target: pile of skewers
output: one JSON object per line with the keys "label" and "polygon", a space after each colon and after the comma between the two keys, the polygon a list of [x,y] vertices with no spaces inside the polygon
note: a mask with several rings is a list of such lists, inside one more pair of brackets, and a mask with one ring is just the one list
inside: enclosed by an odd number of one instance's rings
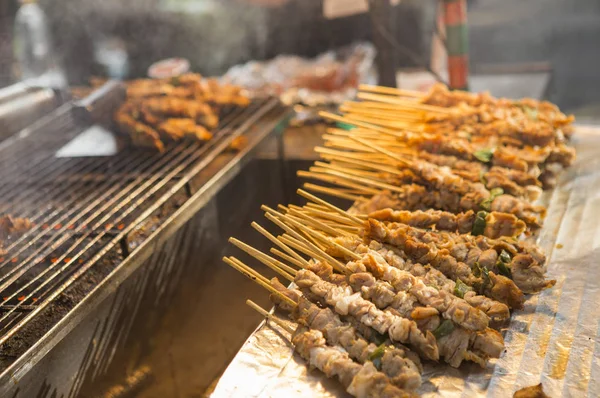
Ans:
{"label": "pile of skewers", "polygon": [[[351,130],[331,129],[325,137],[325,146],[316,149],[323,159],[299,176],[320,181],[321,185],[306,183],[298,193],[309,201],[305,206],[262,207],[266,218],[283,231],[277,237],[255,222],[251,225],[274,245],[269,255],[231,237],[230,242],[276,272],[279,277],[269,279],[235,257],[224,258],[225,262],[267,290],[273,303],[299,325],[297,329],[289,331],[297,352],[312,366],[337,379],[353,396],[411,396],[421,384],[421,361],[443,361],[455,368],[468,361],[486,367],[489,359],[498,358],[504,349],[504,337],[495,329],[508,320],[512,311],[523,307],[525,296],[552,287],[556,281],[545,279],[545,255],[533,240],[543,221],[546,209],[533,203],[544,189],[555,183],[557,169],[571,165],[575,155],[568,143],[572,120],[550,104],[531,100],[513,101],[435,88],[427,95],[380,87],[365,87],[358,97],[366,102],[350,102],[341,107],[342,115],[323,113],[324,117],[353,126]],[[348,212],[305,190],[349,200]],[[248,300],[249,305],[278,324],[281,320]],[[529,122],[541,126],[528,131]]]}
{"label": "pile of skewers", "polygon": [[238,86],[221,84],[215,79],[205,79],[200,74],[188,73],[168,79],[139,79],[127,83],[127,99],[116,112],[114,119],[120,131],[128,135],[135,146],[152,148],[159,151],[164,151],[165,143],[187,139],[203,142],[212,138],[211,132],[219,123],[219,110],[225,106],[246,107],[250,101]]}

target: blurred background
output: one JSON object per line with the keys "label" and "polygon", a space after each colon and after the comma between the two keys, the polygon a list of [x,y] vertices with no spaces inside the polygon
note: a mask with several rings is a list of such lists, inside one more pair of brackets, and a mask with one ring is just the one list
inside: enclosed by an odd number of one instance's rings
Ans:
{"label": "blurred background", "polygon": [[[128,78],[144,76],[150,63],[169,57],[185,57],[190,61],[192,69],[206,75],[221,75],[234,65],[251,60],[266,60],[282,53],[311,57],[353,42],[372,39],[372,27],[367,13],[329,19],[322,14],[323,1],[263,0],[113,0],[97,1],[40,0],[40,5],[46,13],[58,60],[64,69],[70,85],[83,84],[93,75]],[[487,73],[547,73],[543,96],[566,110],[591,117],[600,102],[600,76],[597,72],[597,62],[600,55],[600,2],[593,0],[473,0],[468,2],[469,63],[472,75]],[[393,6],[392,35],[405,51],[396,51],[397,68],[421,68],[431,60],[431,43],[434,36],[437,1],[404,0]],[[4,0],[0,6],[0,86],[5,86],[18,78],[13,55],[13,23],[20,0]]]}
{"label": "blurred background", "polygon": [[[0,89],[20,81],[29,73],[18,60],[27,36],[35,48],[29,53],[46,53],[47,65],[60,72],[62,86],[81,87],[105,78],[128,79],[147,77],[150,65],[169,58],[186,58],[191,70],[206,76],[226,76],[238,85],[263,89],[279,96],[300,115],[304,107],[336,103],[352,97],[358,81],[392,84],[411,89],[425,90],[437,80],[449,82],[448,51],[443,39],[451,32],[440,25],[442,1],[434,0],[38,0],[0,0]],[[466,23],[459,32],[466,34],[463,49],[468,68],[468,88],[474,91],[490,90],[494,96],[543,98],[557,104],[565,113],[574,113],[579,123],[600,123],[600,41],[600,0],[470,0],[466,2]],[[230,294],[228,282],[233,271],[221,265],[202,268],[203,284],[188,287],[200,302],[221,304],[208,309],[188,300],[186,295],[167,313],[162,331],[152,338],[152,368],[160,377],[137,397],[206,396],[229,361],[258,323],[259,317],[247,310],[242,301]],[[256,203],[268,194],[273,203],[285,203],[299,184],[294,171],[307,168],[314,159],[312,150],[327,126],[314,122],[305,129],[302,123],[285,129],[285,151],[288,163],[279,163],[281,180],[272,167],[281,149],[275,141],[260,153],[259,160],[219,195],[226,206],[214,224],[224,226],[218,238],[224,245],[228,236],[242,234],[242,228],[261,215]],[[238,297],[251,297],[259,288],[241,284],[235,287]],[[0,141],[6,135],[2,117],[13,111],[0,100]],[[24,13],[22,3],[37,4],[41,12]],[[243,207],[236,201],[241,191],[257,196],[245,199]],[[206,209],[207,217],[216,217],[214,208]],[[214,252],[223,249],[213,240]]]}

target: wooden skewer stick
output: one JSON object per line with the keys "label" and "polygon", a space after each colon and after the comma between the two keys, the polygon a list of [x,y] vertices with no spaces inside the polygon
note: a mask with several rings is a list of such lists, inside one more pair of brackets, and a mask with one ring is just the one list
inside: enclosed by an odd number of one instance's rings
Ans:
{"label": "wooden skewer stick", "polygon": [[422,110],[432,113],[452,114],[453,112],[451,109],[430,105],[423,104],[416,102],[403,99],[395,97],[384,95],[365,93],[358,93],[357,98],[361,99],[381,102],[390,104],[394,104],[403,106],[407,108],[410,108]]}
{"label": "wooden skewer stick", "polygon": [[[293,264],[300,268],[305,268],[305,265],[291,256],[286,254],[275,248],[271,248],[270,251],[272,253]],[[284,243],[279,242],[282,244]]]}
{"label": "wooden skewer stick", "polygon": [[334,241],[325,236],[321,233],[317,231],[310,229],[298,222],[288,217],[290,223],[291,223],[297,228],[307,232],[307,233],[312,234],[315,238],[319,240],[329,247],[334,247],[336,248],[351,258],[357,259],[361,259],[361,256],[353,252]]}
{"label": "wooden skewer stick", "polygon": [[390,122],[399,121],[407,123],[414,123],[419,124],[426,123],[426,119],[415,114],[413,114],[370,108],[341,106],[340,111],[345,113],[347,117],[359,116],[377,119]]}
{"label": "wooden skewer stick", "polygon": [[264,281],[264,277],[234,257],[223,257],[223,261],[244,275],[264,288],[272,293],[281,297],[281,299],[285,301],[291,305],[297,305],[294,301],[280,292],[268,283]]}
{"label": "wooden skewer stick", "polygon": [[418,98],[423,97],[427,94],[417,91],[411,90],[401,89],[390,87],[371,85],[363,84],[359,84],[359,90],[362,91],[374,92],[378,93],[395,95],[413,97]]}
{"label": "wooden skewer stick", "polygon": [[[325,250],[326,246],[325,246],[317,239],[310,234],[305,231],[298,228],[296,228],[301,235],[306,239],[311,242],[314,247],[319,250]],[[302,221],[302,220],[296,217],[285,215],[287,216],[294,220],[298,221]]]}
{"label": "wooden skewer stick", "polygon": [[366,178],[353,176],[346,173],[330,170],[326,173],[336,176],[344,178],[364,184],[383,189],[386,189],[395,192],[402,192],[401,188],[397,186],[389,184]]}
{"label": "wooden skewer stick", "polygon": [[290,256],[294,257],[297,261],[307,266],[309,265],[308,261],[298,254],[293,250],[285,245],[275,238],[272,234],[267,231],[261,226],[255,222],[252,222],[251,226],[260,233],[283,250],[287,252]]}
{"label": "wooden skewer stick", "polygon": [[293,334],[294,330],[288,325],[278,318],[273,316],[273,315],[252,301],[248,299],[246,300],[246,304],[263,316],[269,321],[273,321],[279,326],[283,328],[287,333]]}
{"label": "wooden skewer stick", "polygon": [[[338,165],[340,164],[327,163],[320,161],[315,161],[315,166],[311,167],[317,170],[333,170],[343,172],[360,177],[370,178],[376,180],[381,180],[381,174],[377,171],[367,171],[363,169],[357,169],[355,164],[351,164],[347,167]],[[363,167],[365,166],[359,165]]]}
{"label": "wooden skewer stick", "polygon": [[308,183],[304,183],[303,186],[305,188],[317,192],[352,201],[358,200],[362,196],[343,193],[338,190],[314,184]]}
{"label": "wooden skewer stick", "polygon": [[298,189],[297,192],[299,195],[311,201],[322,205],[353,221],[359,226],[363,226],[363,221],[358,218],[335,206],[320,198],[305,191],[301,189]]}
{"label": "wooden skewer stick", "polygon": [[396,120],[406,120],[420,122],[426,122],[426,112],[413,109],[404,109],[397,106],[379,103],[380,106],[374,106],[371,104],[378,104],[371,101],[370,105],[365,105],[365,102],[348,102],[339,107],[341,112],[361,114],[368,116],[376,116],[387,119]]}
{"label": "wooden skewer stick", "polygon": [[352,139],[362,144],[380,152],[393,159],[403,164],[410,166],[412,166],[412,162],[408,161],[408,160],[403,158],[396,154],[395,154],[369,142],[356,137],[352,137]]}
{"label": "wooden skewer stick", "polygon": [[[325,263],[329,263],[326,257],[322,256],[319,252],[312,250],[305,245],[304,245],[299,241],[286,234],[277,237],[279,240],[291,247],[311,257],[312,258]],[[338,269],[335,266],[333,267]]]}
{"label": "wooden skewer stick", "polygon": [[313,227],[318,228],[328,233],[333,236],[337,236],[348,235],[345,231],[342,231],[335,228],[327,225],[303,212],[294,209],[290,209],[290,214],[298,217],[305,220],[305,221],[313,226]]}
{"label": "wooden skewer stick", "polygon": [[350,134],[355,134],[358,132],[365,138],[376,138],[381,137],[381,133],[365,129],[358,128],[352,129],[352,132],[345,130],[337,128],[332,127],[328,127],[326,130],[327,134],[338,136],[346,136]]}
{"label": "wooden skewer stick", "polygon": [[240,249],[244,251],[261,262],[274,271],[280,273],[284,277],[290,281],[293,281],[296,270],[281,262],[261,252],[253,247],[246,244],[234,238],[230,238],[229,242],[233,244]]}
{"label": "wooden skewer stick", "polygon": [[269,212],[265,214],[266,218],[273,222],[293,237],[301,242],[313,251],[321,254],[331,262],[334,267],[339,272],[346,272],[345,268],[343,264],[332,257],[329,254],[325,253],[323,249],[296,231],[290,226],[285,223],[284,220],[289,221],[289,217],[275,211],[264,205],[260,208]]}
{"label": "wooden skewer stick", "polygon": [[[355,189],[361,195],[373,195],[379,193],[379,191],[372,188],[366,187],[347,180],[347,179],[336,176],[329,175],[326,171],[319,173],[313,171],[309,171],[299,170],[297,173],[298,177],[315,179],[337,185],[344,187]],[[352,195],[353,194],[345,190],[337,189],[341,193],[348,194]],[[335,189],[334,187],[329,189]]]}
{"label": "wooden skewer stick", "polygon": [[339,214],[324,211],[322,210],[310,207],[305,207],[305,210],[307,213],[316,215],[324,219],[332,220],[339,226],[349,227],[354,228],[360,229],[359,227],[355,227],[355,224],[350,221],[346,218],[338,215]]}
{"label": "wooden skewer stick", "polygon": [[346,171],[351,174],[367,177],[373,178],[377,178],[380,176],[377,172],[370,170],[366,170],[354,164],[346,163],[349,166],[344,166],[340,165],[340,162],[334,163],[328,163],[320,161],[315,161],[314,165],[309,169],[314,169],[318,172],[323,169],[329,169],[341,171]]}
{"label": "wooden skewer stick", "polygon": [[387,128],[401,130],[424,131],[424,125],[421,123],[413,123],[401,121],[395,121],[383,120],[379,118],[367,116],[363,116],[354,114],[346,114],[346,117],[350,120],[355,121],[366,122],[375,125]]}
{"label": "wooden skewer stick", "polygon": [[344,274],[348,274],[348,271],[343,263],[328,254],[323,250],[314,250],[309,247],[296,239],[286,234],[282,236],[277,237],[288,245],[321,262],[331,264],[334,269],[338,272]]}
{"label": "wooden skewer stick", "polygon": [[[372,169],[386,172],[391,174],[400,175],[402,174],[398,169],[384,165],[379,163],[371,162],[359,159],[354,159],[351,157],[340,157],[345,162]],[[328,158],[337,159],[338,157],[337,155],[331,155],[325,154]]]}
{"label": "wooden skewer stick", "polygon": [[336,121],[352,125],[366,128],[372,130],[377,131],[388,134],[401,136],[403,136],[395,131],[378,126],[363,122],[351,120],[347,118],[328,112],[321,111],[319,114],[321,117]]}

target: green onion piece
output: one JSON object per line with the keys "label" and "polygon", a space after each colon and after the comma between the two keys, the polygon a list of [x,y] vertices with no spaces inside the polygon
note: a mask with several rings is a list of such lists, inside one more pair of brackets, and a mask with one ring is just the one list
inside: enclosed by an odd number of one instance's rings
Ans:
{"label": "green onion piece", "polygon": [[173,76],[170,80],[170,84],[174,86],[179,86],[181,84],[180,80],[178,76]]}
{"label": "green onion piece", "polygon": [[493,155],[494,149],[481,149],[474,152],[473,151],[473,156],[478,160],[484,163],[489,163],[491,160]]}
{"label": "green onion piece", "polygon": [[454,290],[454,295],[461,298],[464,298],[464,295],[469,291],[471,291],[471,288],[459,279],[457,279]]}
{"label": "green onion piece", "polygon": [[369,355],[369,360],[373,361],[374,360],[378,358],[382,358],[385,353],[386,346],[385,343],[380,345]]}
{"label": "green onion piece", "polygon": [[497,187],[490,190],[490,196],[486,199],[481,202],[480,206],[483,210],[490,211],[491,211],[491,205],[494,199],[504,193],[503,189],[499,187]]}
{"label": "green onion piece", "polygon": [[487,186],[487,180],[485,176],[487,174],[483,171],[485,170],[480,170],[479,177],[481,183],[485,186]]}
{"label": "green onion piece", "polygon": [[499,257],[501,262],[508,264],[512,261],[511,256],[507,251],[503,249],[500,254]]}
{"label": "green onion piece", "polygon": [[507,277],[512,279],[512,273],[511,269],[509,265],[511,261],[511,256],[506,250],[502,250],[499,256],[499,258],[496,265],[497,265],[500,274]]}
{"label": "green onion piece", "polygon": [[498,270],[500,274],[511,279],[512,279],[512,272],[510,268],[506,263],[499,261],[497,263]]}
{"label": "green onion piece", "polygon": [[486,218],[488,214],[486,211],[479,211],[476,215],[473,225],[471,233],[475,236],[482,235],[484,232],[486,225]]}
{"label": "green onion piece", "polygon": [[489,270],[485,267],[483,267],[477,262],[476,261],[474,265],[472,268],[473,274],[474,276],[479,278],[480,276],[482,279],[482,290],[486,288],[486,287],[490,282],[489,274]]}
{"label": "green onion piece", "polygon": [[452,333],[455,327],[453,322],[447,319],[446,318],[432,333],[435,337],[437,340]]}

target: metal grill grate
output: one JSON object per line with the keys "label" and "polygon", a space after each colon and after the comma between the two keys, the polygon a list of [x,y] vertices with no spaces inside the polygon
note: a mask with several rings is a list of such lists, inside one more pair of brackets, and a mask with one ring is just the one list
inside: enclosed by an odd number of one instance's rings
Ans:
{"label": "metal grill grate", "polygon": [[30,219],[35,223],[33,228],[18,238],[4,242],[4,253],[0,258],[0,347],[4,344],[78,279],[115,248],[121,247],[122,259],[128,255],[127,236],[148,219],[178,192],[186,191],[191,195],[190,181],[220,154],[228,148],[232,140],[258,122],[266,114],[279,105],[275,99],[256,100],[246,109],[230,109],[224,117],[212,140],[204,144],[189,142],[173,144],[162,154],[141,150],[129,149],[109,158],[56,158],[54,152],[85,128],[73,115],[73,110],[67,105],[14,139],[0,145],[0,212]]}

